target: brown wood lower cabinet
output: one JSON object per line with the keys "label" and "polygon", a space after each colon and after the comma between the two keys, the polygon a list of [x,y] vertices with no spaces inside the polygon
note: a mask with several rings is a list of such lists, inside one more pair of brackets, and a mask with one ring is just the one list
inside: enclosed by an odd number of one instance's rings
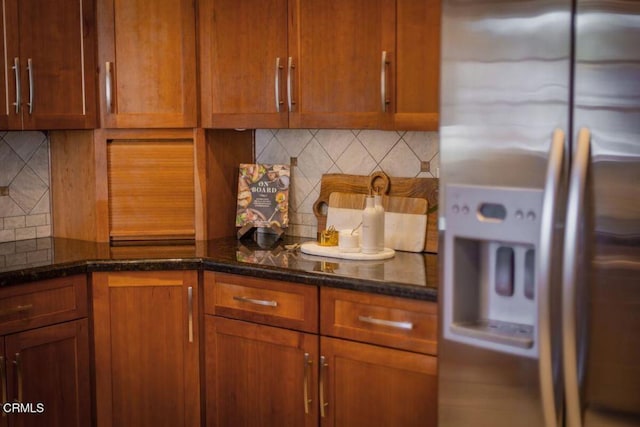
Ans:
{"label": "brown wood lower cabinet", "polygon": [[437,380],[436,357],[339,339],[321,337],[320,342],[321,353],[320,380],[323,385],[320,398],[320,405],[325,405],[321,415],[321,426],[361,427],[371,426],[382,427],[423,427],[436,426],[437,388]]}
{"label": "brown wood lower cabinet", "polygon": [[91,425],[91,397],[89,343],[86,291],[86,276],[78,275],[6,288],[0,291],[0,344],[0,368],[3,409],[0,413],[0,426],[12,426],[83,427]]}
{"label": "brown wood lower cabinet", "polygon": [[158,271],[152,272],[93,273],[93,304],[94,324],[97,420],[98,426],[137,427],[151,426],[156,427],[200,426],[200,403],[197,271]]}
{"label": "brown wood lower cabinet", "polygon": [[304,426],[309,427],[317,425],[317,366],[318,344],[317,335],[208,315],[205,320],[206,344],[207,426],[252,426],[259,427]]}
{"label": "brown wood lower cabinet", "polygon": [[[392,427],[435,426],[437,421],[436,304],[430,303],[323,288],[319,297],[314,286],[205,272],[205,340],[206,414],[207,426],[329,426],[350,427],[387,426]],[[320,306],[320,316],[314,309]]]}

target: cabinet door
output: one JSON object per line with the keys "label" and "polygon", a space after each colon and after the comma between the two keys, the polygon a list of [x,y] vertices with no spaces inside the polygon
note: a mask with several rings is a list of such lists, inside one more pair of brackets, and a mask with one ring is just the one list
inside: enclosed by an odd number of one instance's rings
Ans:
{"label": "cabinet door", "polygon": [[288,126],[288,114],[286,100],[287,52],[287,0],[204,0],[199,3],[200,29],[200,49],[202,116],[203,127],[224,128],[279,128]]}
{"label": "cabinet door", "polygon": [[318,421],[317,400],[317,357],[318,339],[316,335],[207,315],[205,319],[206,397],[207,426],[243,426],[247,427],[316,426]]}
{"label": "cabinet door", "polygon": [[353,426],[408,427],[412,426],[421,427],[437,426],[437,365],[436,358],[431,356],[326,337],[321,337],[321,353],[325,358],[320,370],[321,393],[320,404],[327,403],[321,421],[321,425],[344,427]]}
{"label": "cabinet door", "polygon": [[32,413],[12,413],[8,415],[12,426],[84,427],[91,424],[90,375],[88,332],[88,321],[84,319],[35,329],[7,336],[4,341],[7,357],[7,401],[15,401],[30,404]]}
{"label": "cabinet door", "polygon": [[440,17],[441,13],[440,0],[397,0],[397,63],[395,111],[395,128],[401,130],[438,130],[440,51]]}
{"label": "cabinet door", "polygon": [[194,169],[194,140],[128,139],[113,139],[107,143],[107,162],[110,239],[115,240],[177,239],[193,239],[196,235],[196,225]]}
{"label": "cabinet door", "polygon": [[101,109],[103,128],[185,128],[197,126],[196,108],[195,37],[195,23],[194,0],[97,0],[99,22],[98,33]]}
{"label": "cabinet door", "polygon": [[[18,32],[19,50],[15,51],[8,47],[8,55],[13,65],[14,57],[19,59],[22,116],[25,129],[47,129],[92,128],[96,125],[95,68],[95,11],[91,0],[62,0],[58,1],[20,0],[17,4],[17,9],[19,26],[7,28],[7,32]],[[20,124],[15,124],[13,128],[20,128]]]}
{"label": "cabinet door", "polygon": [[197,273],[193,271],[164,271],[160,272],[95,273],[93,277],[93,295],[96,383],[97,424],[101,426],[171,427],[200,425],[200,400],[197,309],[198,305]]}
{"label": "cabinet door", "polygon": [[[387,101],[393,99],[393,81],[395,34],[395,0],[297,0],[296,5],[298,10],[294,11],[297,27],[296,37],[290,37],[290,50],[294,58],[295,74],[294,78],[295,86],[292,96],[295,102],[290,117],[290,127],[349,128],[375,128],[388,126],[393,117],[390,112],[392,107]],[[383,62],[383,51],[387,56]]]}

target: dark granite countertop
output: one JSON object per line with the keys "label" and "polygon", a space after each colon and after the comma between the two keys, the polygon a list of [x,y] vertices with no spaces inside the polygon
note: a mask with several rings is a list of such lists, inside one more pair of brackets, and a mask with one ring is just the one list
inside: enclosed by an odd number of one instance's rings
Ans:
{"label": "dark granite countertop", "polygon": [[161,243],[113,246],[103,243],[57,238],[46,238],[4,243],[0,243],[0,286],[9,286],[32,281],[95,271],[149,271],[187,269],[207,270],[361,291],[432,301],[437,301],[438,279],[438,258],[436,254],[397,252],[393,258],[381,261],[354,261],[308,255],[285,247],[308,239],[287,238],[274,243],[257,242],[250,239],[238,241],[234,238],[223,238],[215,240],[165,244]]}

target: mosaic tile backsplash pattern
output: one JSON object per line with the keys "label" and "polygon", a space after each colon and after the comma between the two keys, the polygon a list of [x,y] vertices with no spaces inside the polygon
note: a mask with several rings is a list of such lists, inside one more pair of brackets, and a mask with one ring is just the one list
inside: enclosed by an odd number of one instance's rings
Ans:
{"label": "mosaic tile backsplash pattern", "polygon": [[[281,129],[279,130],[257,130],[255,138],[256,152],[256,162],[264,163],[290,164],[292,156],[297,159],[297,166],[291,167],[290,216],[289,235],[315,238],[317,230],[317,222],[312,210],[313,204],[319,196],[321,176],[326,173],[340,173],[356,175],[367,175],[380,170],[393,177],[437,177],[439,168],[439,136],[437,132],[410,132],[363,130],[327,130]],[[421,161],[429,162],[430,172],[421,172]]]}
{"label": "mosaic tile backsplash pattern", "polygon": [[[10,242],[51,236],[50,193],[49,148],[49,141],[44,133],[33,131],[23,132],[0,132],[0,188],[4,190],[0,195],[0,242]],[[0,252],[0,267],[6,262],[6,257]]]}

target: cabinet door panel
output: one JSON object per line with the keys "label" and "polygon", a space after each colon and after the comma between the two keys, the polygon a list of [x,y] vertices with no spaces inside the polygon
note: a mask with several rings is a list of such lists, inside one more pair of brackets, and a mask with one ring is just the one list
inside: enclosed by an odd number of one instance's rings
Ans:
{"label": "cabinet door panel", "polygon": [[107,157],[110,237],[115,240],[166,239],[193,239],[196,234],[194,169],[194,142],[190,140],[163,140],[151,139],[147,140],[113,139],[107,145]]}
{"label": "cabinet door panel", "polygon": [[322,418],[322,425],[343,427],[352,426],[424,427],[435,426],[437,422],[437,363],[435,357],[409,352],[325,337],[321,337],[321,354],[326,357],[326,366],[322,368],[321,379],[325,384],[326,417]]}
{"label": "cabinet door panel", "polygon": [[[298,55],[296,69],[294,96],[296,103],[290,116],[290,127],[341,127],[364,128],[380,127],[390,120],[390,114],[383,112],[382,104],[383,92],[381,81],[383,70],[386,74],[384,98],[393,99],[392,77],[395,34],[395,2],[387,0],[312,0],[298,2],[297,22],[298,26],[297,37],[289,48]],[[382,51],[387,51],[389,65],[382,67]]]}
{"label": "cabinet door panel", "polygon": [[92,1],[79,0],[46,1],[36,0],[20,0],[18,4],[19,12],[20,63],[22,90],[22,106],[25,128],[34,129],[95,128],[95,72],[94,65],[95,15]]}
{"label": "cabinet door panel", "polygon": [[12,426],[84,427],[91,424],[89,364],[88,320],[83,319],[6,336],[5,341],[7,360],[7,388],[9,392],[9,401],[17,400],[33,404],[32,410],[39,412],[38,403],[43,403],[43,413],[9,414]]}
{"label": "cabinet door panel", "polygon": [[[96,392],[99,426],[199,426],[199,412],[198,349],[196,272],[165,271],[149,273],[100,273],[94,275],[94,307],[96,366]],[[188,296],[189,286],[192,290],[191,305]]]}
{"label": "cabinet door panel", "polygon": [[395,128],[401,130],[438,130],[439,92],[440,50],[440,18],[441,12],[439,0],[397,0],[397,58]]}
{"label": "cabinet door panel", "polygon": [[[200,2],[200,17],[202,109],[203,126],[220,128],[257,127],[286,127],[288,122],[286,102],[287,30],[287,0],[247,0],[240,2],[236,0],[206,0]],[[281,104],[276,108],[276,84]],[[280,59],[281,68],[276,69],[276,58]]]}
{"label": "cabinet door panel", "polygon": [[[103,126],[113,128],[131,128],[140,127],[163,128],[196,126],[195,21],[194,1],[185,0],[98,0],[98,15],[101,19],[99,32],[101,87],[101,106]],[[108,78],[111,84],[109,94],[105,93]],[[112,69],[107,70],[106,62]]]}
{"label": "cabinet door panel", "polygon": [[[316,370],[318,341],[316,335],[302,333],[289,330],[206,315],[205,320],[206,348],[207,426],[233,426],[278,427],[287,425],[296,426],[317,426],[317,374]],[[308,392],[308,414],[304,412],[305,384]],[[310,356],[311,364],[305,365],[305,352]]]}

